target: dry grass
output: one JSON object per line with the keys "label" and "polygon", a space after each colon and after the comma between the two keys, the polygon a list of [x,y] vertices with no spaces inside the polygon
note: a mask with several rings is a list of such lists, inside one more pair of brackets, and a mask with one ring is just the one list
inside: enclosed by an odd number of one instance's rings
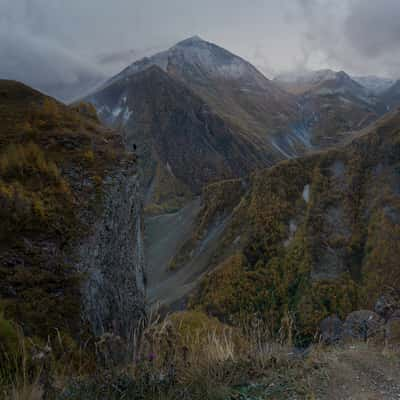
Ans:
{"label": "dry grass", "polygon": [[[198,312],[184,312],[171,315],[161,321],[157,318],[147,323],[142,330],[133,332],[130,345],[123,343],[122,352],[130,350],[131,357],[118,364],[111,362],[100,364],[93,370],[87,364],[74,361],[68,343],[59,335],[53,341],[59,355],[51,354],[51,372],[46,376],[46,363],[40,363],[32,370],[32,354],[38,354],[26,339],[21,340],[23,347],[16,364],[9,358],[10,365],[18,368],[8,368],[16,374],[7,377],[8,383],[1,392],[7,400],[37,400],[41,399],[82,400],[121,400],[126,399],[157,400],[186,399],[190,400],[265,399],[321,399],[325,400],[346,399],[391,399],[400,394],[400,353],[391,349],[366,343],[356,343],[334,347],[315,345],[305,350],[296,349],[286,343],[280,343],[271,340],[264,326],[257,324],[246,330],[229,327]],[[46,381],[51,383],[50,388],[45,389]],[[112,340],[113,336],[109,335],[106,340]],[[117,355],[108,353],[107,358]],[[5,383],[4,372],[1,376]],[[81,360],[85,361],[81,352]]]}

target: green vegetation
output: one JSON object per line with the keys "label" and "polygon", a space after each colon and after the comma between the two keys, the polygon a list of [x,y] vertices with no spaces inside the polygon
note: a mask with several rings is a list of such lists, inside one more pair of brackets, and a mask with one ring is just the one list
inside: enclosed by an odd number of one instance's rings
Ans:
{"label": "green vegetation", "polygon": [[310,342],[318,332],[319,321],[332,313],[343,317],[353,310],[365,307],[371,308],[379,296],[388,290],[399,285],[400,271],[396,258],[399,253],[399,234],[400,200],[398,195],[400,155],[398,150],[400,115],[392,115],[344,149],[325,152],[302,159],[283,162],[270,169],[255,174],[250,185],[250,192],[243,200],[226,232],[219,250],[221,254],[240,235],[243,245],[204,279],[198,292],[191,300],[191,308],[202,310],[232,324],[239,324],[254,317],[268,323],[271,335],[280,335],[288,330],[294,332],[296,342],[302,344]]}
{"label": "green vegetation", "polygon": [[80,276],[72,267],[71,251],[74,245],[89,229],[80,214],[81,210],[96,213],[101,212],[101,189],[104,176],[121,162],[135,161],[124,152],[120,137],[99,125],[91,106],[80,105],[70,108],[23,85],[12,81],[0,81],[0,242],[0,300],[3,305],[5,318],[17,322],[22,328],[25,334],[31,337],[38,336],[45,339],[57,329],[67,336],[77,339],[85,336],[84,329],[80,329]]}
{"label": "green vegetation", "polygon": [[[325,348],[320,345],[312,345],[305,354],[295,354],[287,338],[273,341],[261,321],[249,327],[232,328],[199,312],[182,312],[169,316],[161,322],[157,319],[145,325],[143,333],[136,342],[134,356],[118,363],[120,351],[125,354],[127,343],[112,335],[103,335],[95,345],[97,359],[93,359],[84,349],[78,349],[64,336],[57,334],[50,337],[46,344],[36,340],[28,340],[20,335],[16,336],[17,351],[0,368],[0,395],[7,400],[81,400],[119,400],[130,399],[153,400],[229,400],[233,399],[282,400],[289,398],[310,399],[318,398],[323,399],[351,398],[362,390],[372,398],[384,388],[385,392],[396,394],[400,368],[399,352],[375,344],[357,343],[348,346]],[[374,378],[379,370],[379,380]]]}
{"label": "green vegetation", "polygon": [[148,215],[154,215],[173,212],[177,211],[193,196],[188,187],[170,173],[159,163],[156,164],[153,180],[151,183],[149,191],[151,192],[149,203],[145,208],[145,213]]}

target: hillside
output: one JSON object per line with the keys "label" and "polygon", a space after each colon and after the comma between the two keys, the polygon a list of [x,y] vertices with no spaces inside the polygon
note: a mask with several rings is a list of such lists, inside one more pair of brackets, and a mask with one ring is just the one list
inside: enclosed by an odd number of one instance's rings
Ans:
{"label": "hillside", "polygon": [[394,83],[391,87],[381,94],[381,96],[383,100],[387,105],[389,109],[394,109],[400,106],[400,80]]}
{"label": "hillside", "polygon": [[351,132],[363,129],[387,111],[386,106],[381,98],[342,71],[338,72],[330,70],[320,70],[281,75],[273,79],[275,83],[285,90],[296,95],[306,120],[312,129],[313,135],[313,142],[320,149],[338,144]]}
{"label": "hillside", "polygon": [[400,287],[400,272],[397,260],[400,241],[400,177],[399,173],[400,159],[400,114],[396,112],[386,116],[343,148],[317,153],[311,156],[281,163],[253,176],[248,193],[235,211],[232,221],[226,229],[217,254],[220,261],[218,268],[204,279],[200,289],[192,300],[192,307],[200,308],[225,321],[235,322],[252,314],[268,322],[272,332],[277,332],[288,318],[292,318],[299,341],[313,337],[321,320],[327,316],[335,313],[342,318],[357,308],[373,309],[378,298],[393,288]]}
{"label": "hillside", "polygon": [[150,66],[155,65],[186,85],[203,99],[214,110],[237,129],[251,136],[255,135],[264,138],[287,127],[289,122],[296,118],[297,114],[295,99],[281,90],[261,74],[258,70],[245,60],[214,44],[203,40],[198,37],[193,37],[180,42],[166,51],[136,62],[124,70],[109,82],[114,82],[146,69]]}
{"label": "hillside", "polygon": [[371,75],[368,76],[353,76],[351,78],[369,90],[376,95],[380,95],[381,94],[392,86],[395,82],[395,80],[387,78]]}
{"label": "hillside", "polygon": [[[82,104],[70,108],[18,82],[1,80],[0,85],[0,199],[1,206],[0,249],[0,314],[21,325],[26,335],[46,338],[56,330],[76,340],[90,332],[98,334],[109,328],[112,319],[115,328],[123,335],[125,324],[131,324],[131,318],[121,320],[123,307],[131,312],[133,320],[142,313],[144,297],[143,274],[137,252],[135,236],[142,234],[137,229],[140,202],[137,191],[135,155],[126,152],[119,135],[100,124],[92,106]],[[122,284],[119,288],[110,288],[105,268],[115,264],[113,280]],[[127,295],[126,304],[118,305],[116,297],[122,294]],[[122,218],[132,218],[129,226],[123,222]],[[132,281],[129,287],[122,283],[129,277]]]}
{"label": "hillside", "polygon": [[140,166],[144,183],[147,210],[152,213],[176,210],[189,201],[192,196],[200,193],[204,185],[220,180],[242,177],[258,168],[269,166],[281,160],[300,156],[310,151],[335,145],[345,139],[350,132],[364,128],[387,109],[364,88],[343,72],[320,71],[304,79],[307,89],[293,94],[279,87],[279,80],[270,81],[248,62],[224,49],[198,37],[191,37],[165,51],[135,62],[105,83],[99,90],[84,99],[94,104],[102,121],[111,126],[124,129],[126,139],[131,145],[135,143],[147,164]]}
{"label": "hillside", "polygon": [[131,147],[136,145],[145,163],[141,164],[144,181],[144,186],[147,190],[147,203],[174,208],[186,201],[189,196],[199,194],[203,185],[217,180],[246,175],[256,168],[268,165],[268,160],[265,150],[261,142],[250,141],[246,136],[236,133],[196,95],[180,82],[176,80],[159,68],[155,66],[109,85],[90,99],[98,108],[100,118],[110,125],[123,128],[124,140]]}

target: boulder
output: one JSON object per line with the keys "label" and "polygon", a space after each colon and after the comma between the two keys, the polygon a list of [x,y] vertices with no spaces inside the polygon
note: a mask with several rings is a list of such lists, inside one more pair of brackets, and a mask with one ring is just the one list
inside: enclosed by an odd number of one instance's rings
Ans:
{"label": "boulder", "polygon": [[384,335],[384,320],[376,313],[372,311],[368,310],[361,310],[352,312],[348,315],[343,325],[343,338],[346,340],[361,340],[366,341],[370,339],[378,340],[382,339],[383,343]]}
{"label": "boulder", "polygon": [[387,294],[380,296],[376,302],[375,305],[374,309],[377,314],[386,320],[390,318],[392,314],[395,310],[397,303],[397,302],[393,295]]}
{"label": "boulder", "polygon": [[339,319],[337,315],[333,315],[328,317],[321,321],[320,326],[320,331],[322,342],[326,344],[333,344],[337,343],[342,339],[343,331],[343,322]]}
{"label": "boulder", "polygon": [[400,346],[400,310],[396,310],[391,317],[387,322],[385,326],[386,342],[388,345],[393,346]]}

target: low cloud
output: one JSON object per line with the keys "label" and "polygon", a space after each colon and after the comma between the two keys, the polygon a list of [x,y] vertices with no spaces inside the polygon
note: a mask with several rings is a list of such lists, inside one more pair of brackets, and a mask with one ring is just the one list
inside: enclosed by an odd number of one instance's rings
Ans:
{"label": "low cloud", "polygon": [[0,77],[21,81],[47,93],[54,94],[62,99],[67,100],[74,96],[75,89],[82,85],[89,86],[107,77],[96,64],[82,58],[49,38],[34,35],[26,30],[24,26],[1,24],[0,29],[0,52],[1,56],[0,69]]}
{"label": "low cloud", "polygon": [[65,100],[76,96],[114,74],[136,59],[157,52],[182,39],[197,34],[238,54],[252,62],[269,76],[291,70],[324,68],[343,69],[351,73],[362,74],[380,74],[396,77],[400,75],[400,49],[398,45],[400,38],[400,2],[396,0],[344,0],[340,1],[320,0],[255,0],[247,3],[242,0],[205,0],[201,2],[176,0],[161,2],[157,0],[68,0],[0,0],[0,78],[16,79]]}

